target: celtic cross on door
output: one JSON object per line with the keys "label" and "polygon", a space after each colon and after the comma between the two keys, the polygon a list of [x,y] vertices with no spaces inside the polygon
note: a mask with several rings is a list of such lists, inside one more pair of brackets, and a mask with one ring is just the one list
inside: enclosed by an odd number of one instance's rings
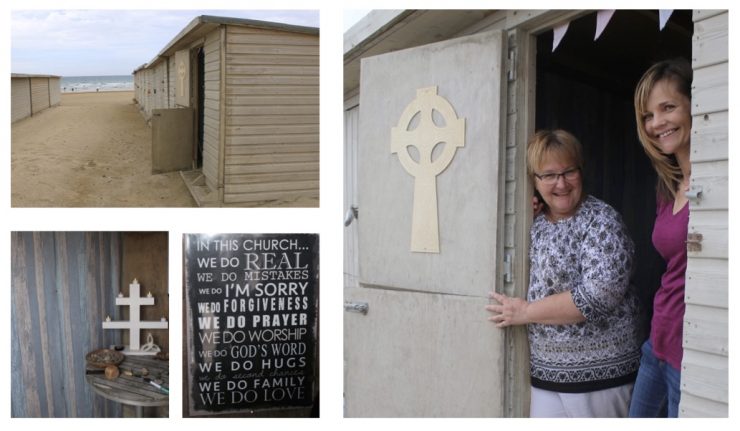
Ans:
{"label": "celtic cross on door", "polygon": [[185,65],[183,60],[181,60],[179,65],[178,66],[178,72],[177,70],[179,81],[179,92],[180,98],[184,96],[185,83],[186,75],[186,65]]}
{"label": "celtic cross on door", "polygon": [[[450,165],[458,147],[463,147],[465,143],[465,118],[458,119],[453,107],[447,100],[437,94],[438,88],[436,86],[418,89],[416,97],[405,109],[401,116],[397,127],[391,129],[391,154],[396,153],[403,168],[415,178],[413,203],[411,251],[416,252],[439,253],[439,236],[436,177]],[[409,149],[412,145],[418,152],[418,162],[410,155]],[[435,123],[434,111],[442,116],[443,124],[439,125]],[[433,160],[434,150],[439,144],[444,145],[439,155]],[[419,115],[418,122],[414,127],[414,117]]]}

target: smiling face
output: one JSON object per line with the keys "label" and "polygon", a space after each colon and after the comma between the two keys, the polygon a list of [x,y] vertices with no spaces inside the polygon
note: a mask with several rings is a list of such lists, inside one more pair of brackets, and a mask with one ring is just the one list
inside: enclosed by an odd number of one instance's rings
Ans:
{"label": "smiling face", "polygon": [[686,96],[679,92],[675,83],[672,79],[662,79],[655,84],[648,97],[645,111],[642,118],[645,132],[653,144],[663,153],[667,155],[674,155],[684,153],[687,157],[690,148],[691,124],[690,100]]}
{"label": "smiling face", "polygon": [[[547,215],[554,220],[559,220],[573,216],[577,210],[582,198],[582,178],[579,170],[573,179],[567,180],[563,175],[559,176],[554,184],[548,184],[536,177],[534,181],[535,187],[542,197],[548,206]],[[559,174],[577,167],[577,164],[568,157],[561,153],[554,151],[549,151],[544,154],[540,165],[535,172],[538,175],[553,174],[551,173]]]}

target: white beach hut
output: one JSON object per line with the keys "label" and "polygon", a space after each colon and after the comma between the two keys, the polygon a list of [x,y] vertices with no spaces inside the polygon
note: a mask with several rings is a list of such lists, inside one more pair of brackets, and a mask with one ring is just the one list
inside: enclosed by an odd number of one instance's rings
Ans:
{"label": "white beach hut", "polygon": [[134,71],[135,97],[145,117],[153,123],[153,171],[180,170],[199,206],[250,206],[266,201],[300,205],[307,199],[317,203],[319,195],[319,29],[252,20],[207,16],[199,16],[178,34],[153,60]]}
{"label": "white beach hut", "polygon": [[11,122],[15,122],[27,117],[31,116],[45,109],[58,105],[61,97],[60,76],[50,75],[20,74],[11,74]]}
{"label": "white beach hut", "polygon": [[[347,213],[345,236],[344,400],[347,416],[524,416],[528,415],[529,369],[526,331],[521,328],[500,331],[492,327],[483,308],[491,289],[524,298],[528,283],[529,228],[532,220],[532,186],[526,173],[526,140],[538,128],[566,128],[582,140],[586,159],[584,174],[586,190],[620,210],[636,243],[638,268],[635,280],[648,305],[659,282],[662,263],[649,241],[655,215],[655,175],[637,140],[632,95],[640,75],[655,61],[679,55],[691,60],[693,68],[691,214],[687,243],[689,260],[686,285],[680,415],[728,417],[728,11],[674,11],[663,28],[658,10],[616,11],[598,39],[595,30],[605,20],[599,11],[535,10],[388,10],[372,12],[344,34],[345,202]],[[409,170],[408,165],[422,165],[421,153],[402,163],[392,144],[404,132],[411,133],[422,127],[440,133],[439,141],[457,148],[445,170]],[[413,243],[418,230],[439,235],[433,246]],[[406,118],[410,107],[427,112],[431,122]],[[432,161],[444,158],[440,144],[431,154]],[[435,199],[433,206],[421,206],[418,196]],[[419,208],[435,223],[415,219]],[[555,34],[565,35],[557,45]]]}

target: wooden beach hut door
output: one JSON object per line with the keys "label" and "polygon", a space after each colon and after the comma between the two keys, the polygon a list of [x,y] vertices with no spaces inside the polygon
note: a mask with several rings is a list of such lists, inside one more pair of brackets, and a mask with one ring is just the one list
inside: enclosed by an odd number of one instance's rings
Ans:
{"label": "wooden beach hut door", "polygon": [[192,163],[193,135],[193,108],[178,108],[176,109],[154,109],[152,115],[152,174],[183,170],[190,170]]}
{"label": "wooden beach hut door", "polygon": [[486,320],[487,295],[496,283],[503,191],[499,168],[503,146],[501,118],[505,113],[501,79],[505,38],[497,30],[363,59],[361,70],[358,173],[359,287],[345,287],[344,335],[346,416],[353,417],[446,417],[503,416],[505,335]]}

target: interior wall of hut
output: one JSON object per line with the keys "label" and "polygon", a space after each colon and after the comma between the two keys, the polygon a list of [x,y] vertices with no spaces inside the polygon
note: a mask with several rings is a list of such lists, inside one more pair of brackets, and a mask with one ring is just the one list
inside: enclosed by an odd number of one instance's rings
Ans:
{"label": "interior wall of hut", "polygon": [[553,32],[544,32],[537,40],[536,129],[561,128],[572,132],[584,146],[584,190],[611,205],[620,212],[636,246],[634,281],[644,309],[644,330],[647,338],[654,294],[658,287],[665,264],[653,246],[651,239],[655,215],[655,193],[656,175],[638,139],[633,104],[633,91],[643,72],[652,64],[663,59],[682,57],[690,61],[693,26],[690,11],[674,11],[663,31],[659,30],[657,11],[631,11],[617,10],[599,39],[595,41],[596,12],[571,22],[567,32],[556,50],[552,52]]}
{"label": "interior wall of hut", "polygon": [[[168,232],[123,232],[122,237],[122,260],[121,281],[122,291],[125,296],[129,295],[128,286],[136,278],[141,286],[141,295],[145,295],[150,292],[155,299],[155,305],[141,308],[141,320],[158,321],[164,316],[169,322],[168,262]],[[151,332],[155,343],[165,352],[169,352],[169,331],[161,329],[143,330],[140,336],[142,344],[146,343],[147,333]],[[128,307],[120,307],[125,319],[128,319]],[[123,343],[128,344],[128,332],[124,330]]]}
{"label": "interior wall of hut", "polygon": [[[119,292],[127,293],[132,273],[141,281],[143,293],[151,287],[152,294],[157,296],[157,311],[142,311],[145,319],[167,317],[167,233],[122,234],[115,232],[12,232],[11,237],[11,417],[123,417],[132,415],[115,402],[107,401],[95,394],[85,379],[85,355],[90,351],[124,343],[121,330],[103,330],[102,323],[108,315],[115,319],[124,318],[114,301]],[[166,333],[156,339],[165,350],[168,345]]]}

